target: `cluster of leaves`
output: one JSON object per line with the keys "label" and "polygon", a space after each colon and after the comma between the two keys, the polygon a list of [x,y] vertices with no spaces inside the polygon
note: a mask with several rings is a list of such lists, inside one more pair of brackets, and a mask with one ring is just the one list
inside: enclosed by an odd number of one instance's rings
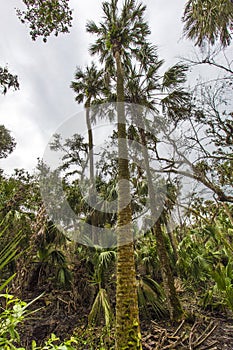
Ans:
{"label": "cluster of leaves", "polygon": [[[20,336],[17,330],[17,326],[25,320],[32,312],[28,309],[32,302],[35,302],[36,299],[29,303],[24,302],[17,298],[14,298],[13,295],[7,294],[1,294],[0,296],[2,305],[1,309],[0,318],[0,348],[7,350],[24,350],[26,349],[20,346]],[[36,342],[32,340],[31,349],[34,350],[72,350],[76,349],[77,340],[73,337],[66,341],[60,344],[60,339],[53,334],[52,334],[50,338],[46,341],[44,346],[37,346]],[[3,307],[4,303],[6,305]]]}
{"label": "cluster of leaves", "polygon": [[[5,278],[10,278],[17,268],[15,262],[8,264],[8,260],[14,256],[21,255],[25,253],[21,259],[25,260],[29,256],[34,262],[33,266],[37,272],[37,282],[40,275],[49,277],[61,286],[69,285],[71,279],[71,275],[66,262],[66,258],[63,252],[63,248],[66,242],[65,238],[54,226],[51,222],[47,221],[41,223],[42,229],[38,226],[37,230],[41,232],[40,238],[35,241],[32,237],[36,220],[36,213],[38,213],[41,205],[41,199],[39,191],[39,185],[36,178],[21,170],[16,170],[14,174],[10,177],[0,176],[0,187],[1,191],[0,200],[0,219],[2,222],[0,228],[4,231],[1,235],[0,249],[2,249],[1,256],[4,257],[3,261],[5,269],[3,274]],[[31,257],[31,251],[35,242],[37,247]]]}
{"label": "cluster of leaves", "polygon": [[11,136],[9,130],[6,129],[4,125],[0,125],[0,158],[5,158],[11,153],[12,153],[16,145],[14,138]]}
{"label": "cluster of leaves", "polygon": [[[45,230],[37,245],[37,256],[34,261],[36,264],[37,278],[34,274],[34,278],[36,278],[38,284],[41,284],[48,279],[48,276],[50,276],[50,280],[54,281],[54,285],[66,287],[70,285],[71,280],[72,276],[67,264],[67,260],[64,253],[64,249],[66,244],[66,240],[64,235],[56,229],[56,227],[50,222],[46,222]],[[40,276],[44,276],[44,277],[40,282]]]}
{"label": "cluster of leaves", "polygon": [[196,210],[189,213],[195,221],[190,225],[183,229],[183,237],[180,241],[178,248],[179,258],[177,264],[179,275],[186,284],[186,287],[199,295],[200,305],[205,308],[213,309],[217,307],[223,310],[225,306],[232,310],[233,272],[232,225],[223,208],[218,206],[213,201],[199,202],[196,201],[194,205]]}
{"label": "cluster of leaves", "polygon": [[10,88],[14,88],[15,90],[19,89],[19,86],[18,79],[17,75],[14,75],[9,72],[8,67],[0,67],[0,85],[1,91],[4,95]]}
{"label": "cluster of leaves", "polygon": [[26,221],[34,218],[34,210],[38,209],[40,201],[39,189],[38,184],[34,176],[25,171],[21,169],[15,169],[15,172],[10,176],[0,175],[0,187],[1,191],[0,202],[0,215],[1,219],[7,220],[7,224],[16,228],[17,224],[21,219],[25,218],[24,223],[24,228],[26,231]]}
{"label": "cluster of leaves", "polygon": [[59,33],[68,33],[71,26],[72,18],[72,11],[69,7],[69,0],[23,0],[23,2],[26,7],[26,11],[17,10],[17,14],[22,23],[29,23],[30,33],[32,40],[36,40],[38,36],[43,36],[43,41],[46,42],[48,37],[53,33],[54,33],[56,37]]}

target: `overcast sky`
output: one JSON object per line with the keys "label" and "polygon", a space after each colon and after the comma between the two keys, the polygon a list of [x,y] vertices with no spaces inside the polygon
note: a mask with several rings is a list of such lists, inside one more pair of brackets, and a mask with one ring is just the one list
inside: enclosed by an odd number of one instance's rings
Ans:
{"label": "overcast sky", "polygon": [[[36,42],[31,41],[28,28],[19,22],[14,9],[22,5],[20,0],[0,0],[0,31],[1,35],[0,46],[0,65],[9,67],[10,72],[18,75],[20,86],[20,91],[10,91],[4,96],[0,94],[0,124],[4,124],[11,131],[17,143],[15,151],[6,159],[0,160],[0,166],[8,174],[15,168],[24,168],[31,171],[36,166],[38,157],[42,157],[45,148],[51,136],[66,119],[72,116],[83,108],[75,103],[73,91],[69,87],[74,75],[76,66],[84,66],[93,60],[88,53],[88,45],[94,41],[94,37],[85,32],[86,20],[91,19],[97,21],[102,17],[101,0],[70,0],[70,5],[74,10],[74,16],[73,25],[69,34],[62,34],[58,37],[50,37],[45,45],[40,37]],[[159,57],[166,60],[166,66],[172,65],[179,60],[178,56],[183,56],[192,49],[192,44],[182,39],[182,26],[181,19],[184,7],[185,0],[148,0],[143,2],[147,4],[146,18],[149,22],[152,31],[151,42],[158,46]]]}

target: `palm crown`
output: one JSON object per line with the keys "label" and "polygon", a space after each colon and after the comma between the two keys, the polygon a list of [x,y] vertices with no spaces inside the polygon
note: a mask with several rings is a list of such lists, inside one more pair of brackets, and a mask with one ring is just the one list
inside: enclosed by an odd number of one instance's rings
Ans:
{"label": "palm crown", "polygon": [[75,74],[75,81],[71,81],[71,87],[77,95],[76,94],[75,100],[79,103],[81,103],[85,101],[85,107],[88,107],[87,104],[90,104],[91,100],[100,97],[104,89],[103,72],[103,70],[98,70],[96,65],[92,62],[91,66],[89,68],[87,65],[84,71],[79,67],[77,67]]}
{"label": "palm crown", "polygon": [[126,0],[124,3],[120,13],[117,6],[118,4],[118,0],[111,0],[111,2],[103,2],[102,8],[104,13],[103,20],[99,25],[96,25],[94,21],[88,21],[86,28],[89,33],[97,34],[98,38],[95,43],[91,45],[90,49],[91,55],[99,54],[101,62],[105,62],[106,67],[114,67],[113,63],[116,52],[119,52],[123,59],[125,69],[130,63],[133,56],[138,60],[141,52],[137,49],[145,43],[145,37],[150,34],[150,31],[147,23],[143,19],[144,12],[146,7],[140,3],[138,4],[133,0]]}

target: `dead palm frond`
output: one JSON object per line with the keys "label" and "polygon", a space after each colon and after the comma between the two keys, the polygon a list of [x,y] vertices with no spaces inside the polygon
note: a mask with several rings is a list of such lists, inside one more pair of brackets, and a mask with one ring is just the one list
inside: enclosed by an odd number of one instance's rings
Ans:
{"label": "dead palm frond", "polygon": [[101,321],[105,323],[106,327],[110,326],[113,320],[113,313],[110,304],[108,296],[106,290],[102,288],[100,288],[97,294],[91,310],[88,317],[88,321],[89,325],[100,324],[101,324]]}

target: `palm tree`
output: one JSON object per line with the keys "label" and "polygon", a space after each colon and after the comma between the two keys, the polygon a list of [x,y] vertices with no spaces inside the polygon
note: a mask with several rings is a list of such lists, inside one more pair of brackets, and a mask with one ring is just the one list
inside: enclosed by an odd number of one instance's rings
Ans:
{"label": "palm tree", "polygon": [[99,54],[101,62],[105,62],[106,67],[115,73],[117,85],[117,98],[118,136],[118,212],[117,232],[118,242],[117,267],[116,315],[116,349],[141,349],[141,338],[140,331],[135,267],[132,224],[132,216],[129,180],[128,148],[126,136],[126,120],[124,106],[125,97],[124,88],[124,75],[130,65],[130,61],[134,58],[139,60],[139,52],[147,36],[150,32],[148,26],[143,17],[145,8],[141,3],[137,4],[134,0],[125,0],[121,11],[118,10],[118,0],[112,0],[109,2],[103,2],[102,6],[104,14],[103,21],[97,26],[92,20],[87,23],[87,31],[95,34],[99,37],[90,49],[91,54]]}
{"label": "palm tree", "polygon": [[[158,71],[163,62],[158,59],[155,47],[145,44],[143,52],[144,53],[139,67],[134,67],[130,69],[130,73],[127,78],[126,85],[126,93],[127,101],[137,104],[135,111],[140,141],[142,145],[142,150],[144,163],[148,184],[148,192],[152,217],[157,218],[157,209],[158,199],[154,188],[152,172],[150,167],[147,136],[145,130],[145,122],[143,119],[143,109],[138,106],[139,105],[145,106],[152,111],[156,110],[156,105],[161,104],[164,110],[178,120],[182,111],[183,118],[187,113],[184,107],[189,97],[187,93],[180,86],[186,80],[185,73],[187,69],[185,66],[178,64],[172,67],[160,78]],[[175,288],[171,266],[167,252],[162,230],[162,218],[159,218],[152,228],[158,248],[158,254],[164,287],[171,319],[176,320],[180,319],[183,313]]]}
{"label": "palm tree", "polygon": [[196,45],[200,46],[206,41],[213,45],[219,40],[222,46],[226,46],[230,45],[232,32],[233,16],[233,4],[231,0],[189,0],[186,4],[183,18],[183,22],[185,23],[184,31],[187,37],[191,39],[196,41]]}
{"label": "palm tree", "polygon": [[[103,70],[98,70],[93,61],[90,67],[87,66],[84,71],[78,66],[75,73],[75,81],[71,81],[71,87],[77,95],[76,94],[75,100],[79,103],[83,103],[86,111],[86,122],[88,133],[89,162],[89,173],[90,179],[89,198],[91,206],[94,207],[96,203],[96,197],[94,189],[94,165],[93,146],[94,148],[93,139],[93,135],[90,114],[90,109],[91,105],[96,99],[100,97],[104,90]],[[92,239],[95,243],[95,234],[96,218],[95,211],[92,211],[91,219],[92,233]]]}

